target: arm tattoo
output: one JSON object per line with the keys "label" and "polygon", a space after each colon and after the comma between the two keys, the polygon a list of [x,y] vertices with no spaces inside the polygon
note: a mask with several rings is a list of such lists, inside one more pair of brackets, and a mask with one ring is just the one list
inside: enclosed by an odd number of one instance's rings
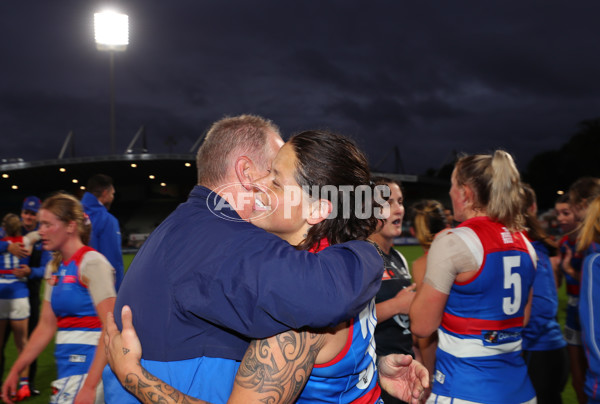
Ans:
{"label": "arm tattoo", "polygon": [[123,382],[123,386],[131,393],[137,397],[142,403],[151,404],[167,404],[171,403],[184,404],[209,404],[204,401],[186,395],[152,375],[146,369],[142,368],[142,375],[135,373],[131,373],[126,376]]}
{"label": "arm tattoo", "polygon": [[[258,400],[266,404],[280,404],[293,402],[304,388],[319,352],[324,345],[326,340],[325,334],[306,331],[288,331],[266,339],[252,341],[243,359],[236,377],[234,389],[240,388],[260,394]],[[128,373],[122,384],[129,392],[137,397],[142,403],[151,404],[209,404],[204,401],[184,394],[152,375],[145,369],[141,367],[141,373]]]}
{"label": "arm tattoo", "polygon": [[325,334],[306,331],[297,331],[291,330],[266,339],[252,341],[243,359],[235,380],[236,385],[248,390],[252,390],[261,394],[261,401],[265,403],[284,403],[293,402],[303,389],[311,372],[317,356],[324,344],[326,339]]}

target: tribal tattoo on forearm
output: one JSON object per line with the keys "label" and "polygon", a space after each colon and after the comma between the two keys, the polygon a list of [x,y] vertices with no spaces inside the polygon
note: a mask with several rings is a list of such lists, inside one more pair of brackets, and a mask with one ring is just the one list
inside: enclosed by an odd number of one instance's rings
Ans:
{"label": "tribal tattoo on forearm", "polygon": [[295,331],[291,330],[266,339],[252,341],[243,359],[236,377],[234,391],[238,386],[244,389],[253,391],[261,395],[260,401],[267,404],[274,403],[291,403],[297,398],[307,381],[319,352],[325,343],[326,338],[324,334],[305,331]]}
{"label": "tribal tattoo on forearm", "polygon": [[183,394],[169,385],[165,383],[148,372],[143,368],[141,368],[141,375],[136,373],[129,373],[125,378],[122,385],[131,393],[137,397],[142,403],[149,404],[203,404],[209,404],[206,402]]}
{"label": "tribal tattoo on forearm", "polygon": [[[235,380],[234,392],[237,390],[242,398],[240,402],[246,402],[249,396],[252,402],[259,401],[266,404],[281,404],[292,403],[300,393],[305,385],[311,372],[317,356],[326,341],[326,334],[304,331],[288,331],[266,339],[252,341],[242,361]],[[205,401],[188,396],[182,393],[151,374],[147,370],[140,366],[140,372],[128,373],[121,384],[144,404],[210,404]]]}

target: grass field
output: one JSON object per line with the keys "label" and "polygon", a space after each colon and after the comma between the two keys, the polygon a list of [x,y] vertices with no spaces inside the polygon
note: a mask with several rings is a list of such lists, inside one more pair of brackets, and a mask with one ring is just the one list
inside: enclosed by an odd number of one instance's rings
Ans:
{"label": "grass field", "polygon": [[[53,355],[54,345],[52,342],[38,359],[38,370],[36,378],[36,386],[41,392],[40,396],[30,398],[25,402],[30,403],[40,404],[49,402],[50,390],[50,382],[56,378],[56,374]],[[418,246],[406,246],[398,248],[406,258],[411,268],[413,261],[422,255],[422,249]],[[11,365],[16,358],[16,350],[12,341],[7,345],[6,356],[6,361],[7,365],[3,376],[3,380]],[[566,303],[566,298],[564,286],[559,291],[559,322],[564,325],[564,315]],[[564,404],[576,404],[577,402],[574,392],[569,381],[562,396]],[[134,257],[130,253],[123,256],[126,270]]]}

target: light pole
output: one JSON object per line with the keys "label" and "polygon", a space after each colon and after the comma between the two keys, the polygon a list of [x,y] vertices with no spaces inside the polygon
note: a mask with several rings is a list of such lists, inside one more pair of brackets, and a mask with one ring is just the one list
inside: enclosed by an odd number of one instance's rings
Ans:
{"label": "light pole", "polygon": [[106,11],[94,14],[95,39],[98,51],[109,51],[110,109],[110,148],[111,154],[115,154],[115,142],[116,136],[114,82],[114,55],[115,51],[125,51],[129,42],[129,36],[128,17],[126,14],[122,14],[111,11]]}

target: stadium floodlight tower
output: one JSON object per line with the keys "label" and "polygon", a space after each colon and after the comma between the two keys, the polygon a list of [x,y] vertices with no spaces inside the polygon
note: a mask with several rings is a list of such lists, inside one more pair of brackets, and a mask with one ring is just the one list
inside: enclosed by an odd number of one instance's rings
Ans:
{"label": "stadium floodlight tower", "polygon": [[104,11],[94,14],[94,19],[95,39],[98,51],[109,51],[110,89],[110,148],[111,154],[115,154],[116,129],[115,119],[114,74],[114,53],[120,51],[125,51],[129,42],[129,25],[128,16],[114,11]]}

